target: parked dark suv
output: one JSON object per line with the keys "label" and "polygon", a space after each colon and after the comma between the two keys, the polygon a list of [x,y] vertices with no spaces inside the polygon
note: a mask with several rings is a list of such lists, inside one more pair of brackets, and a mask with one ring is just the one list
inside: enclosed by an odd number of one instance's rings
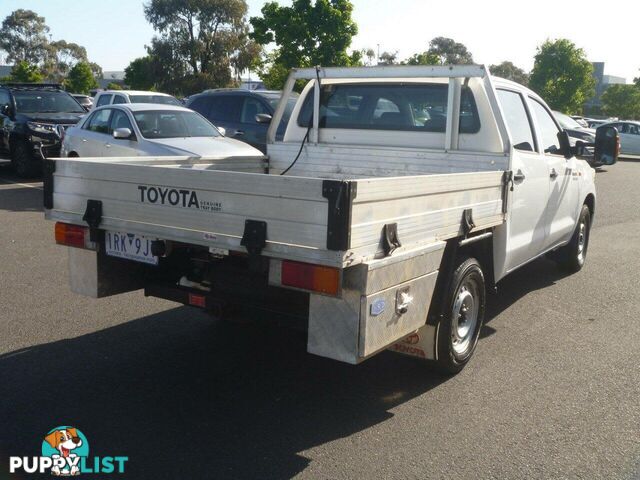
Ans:
{"label": "parked dark suv", "polygon": [[[186,106],[199,113],[212,122],[215,126],[224,128],[228,137],[243,141],[266,153],[266,135],[269,125],[269,121],[279,102],[281,95],[280,91],[232,89],[217,89],[215,90],[208,90],[196,95],[189,97]],[[277,132],[283,133],[290,114],[297,100],[293,96],[289,101],[282,121]],[[257,118],[258,114],[264,114]]]}
{"label": "parked dark suv", "polygon": [[59,84],[30,84],[6,83],[0,85],[0,155],[9,155],[16,173],[22,177],[34,176],[40,172],[43,157],[59,157],[63,132],[70,126],[75,125],[86,112],[73,96],[62,90]]}

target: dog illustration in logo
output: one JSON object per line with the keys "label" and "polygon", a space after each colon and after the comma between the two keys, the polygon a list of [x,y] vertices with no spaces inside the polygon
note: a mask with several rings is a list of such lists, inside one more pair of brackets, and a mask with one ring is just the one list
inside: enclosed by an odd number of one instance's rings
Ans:
{"label": "dog illustration in logo", "polygon": [[[45,437],[45,441],[53,448],[59,451],[60,455],[51,455],[54,460],[54,465],[51,469],[52,474],[58,476],[73,476],[81,474],[77,463],[69,468],[69,464],[67,458],[74,459],[79,456],[71,452],[82,445],[82,441],[78,435],[76,428],[66,428],[53,431]],[[64,463],[61,462],[56,459],[61,459]]]}

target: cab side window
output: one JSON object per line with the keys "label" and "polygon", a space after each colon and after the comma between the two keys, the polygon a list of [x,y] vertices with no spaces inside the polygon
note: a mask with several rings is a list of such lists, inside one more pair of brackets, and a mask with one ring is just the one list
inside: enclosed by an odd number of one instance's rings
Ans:
{"label": "cab side window", "polygon": [[107,94],[105,95],[100,95],[100,96],[97,102],[96,107],[101,107],[99,106],[107,105],[110,103],[112,96],[111,94]]}
{"label": "cab side window", "polygon": [[114,97],[113,104],[122,104],[126,103],[126,100],[124,96],[120,95],[115,95]]}
{"label": "cab side window", "polygon": [[263,103],[257,99],[250,97],[246,97],[244,100],[240,119],[241,123],[256,124],[257,122],[255,118],[257,114],[268,114],[269,112]]}
{"label": "cab side window", "polygon": [[132,132],[134,131],[131,123],[126,113],[118,109],[113,109],[113,114],[111,118],[111,127],[109,132],[112,132],[117,129],[122,128],[128,128]]}
{"label": "cab side window", "polygon": [[516,92],[505,90],[497,90],[498,96],[505,117],[505,121],[509,129],[513,146],[517,150],[534,152],[535,144],[530,121],[525,107],[524,100],[520,94]]}
{"label": "cab side window", "polygon": [[9,94],[6,90],[0,90],[0,109],[6,105],[9,105],[11,102]]}
{"label": "cab side window", "polygon": [[530,103],[532,111],[532,114],[536,121],[539,145],[541,152],[546,154],[561,155],[558,137],[559,129],[553,118],[546,108],[541,103],[530,97]]}
{"label": "cab side window", "polygon": [[84,127],[85,129],[93,132],[100,133],[109,134],[109,124],[111,112],[111,109],[105,109],[95,112],[92,116],[87,122]]}

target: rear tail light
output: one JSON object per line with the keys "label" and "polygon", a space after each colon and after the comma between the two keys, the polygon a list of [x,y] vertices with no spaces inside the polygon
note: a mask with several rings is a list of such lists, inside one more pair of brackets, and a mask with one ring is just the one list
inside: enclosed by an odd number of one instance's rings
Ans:
{"label": "rear tail light", "polygon": [[331,295],[338,295],[340,291],[340,271],[336,268],[283,260],[281,268],[281,285]]}
{"label": "rear tail light", "polygon": [[55,227],[55,239],[57,244],[73,247],[95,250],[97,249],[96,243],[90,241],[90,237],[89,228],[81,226],[59,222],[56,222]]}

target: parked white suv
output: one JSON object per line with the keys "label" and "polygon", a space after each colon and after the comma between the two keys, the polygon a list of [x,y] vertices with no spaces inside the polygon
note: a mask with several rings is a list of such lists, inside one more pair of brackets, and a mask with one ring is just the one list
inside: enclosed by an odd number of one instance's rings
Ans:
{"label": "parked white suv", "polygon": [[75,128],[70,128],[65,132],[61,153],[61,157],[109,157],[168,156],[183,155],[202,157],[239,156],[260,158],[264,155],[258,150],[243,142],[228,138],[200,114],[184,107],[169,105],[139,104],[123,104],[96,108],[82,119]]}
{"label": "parked white suv", "polygon": [[93,108],[114,104],[145,103],[171,105],[182,105],[175,97],[168,94],[158,92],[146,91],[124,90],[106,90],[97,93],[93,100]]}

